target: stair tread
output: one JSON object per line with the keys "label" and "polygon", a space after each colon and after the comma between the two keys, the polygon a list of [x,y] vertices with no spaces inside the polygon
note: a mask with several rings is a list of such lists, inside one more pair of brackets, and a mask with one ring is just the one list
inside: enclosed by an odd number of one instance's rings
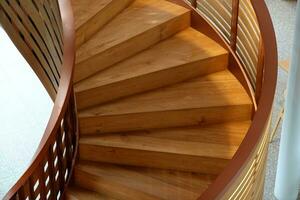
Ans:
{"label": "stair tread", "polygon": [[77,29],[87,22],[90,19],[94,16],[100,11],[113,1],[114,0],[72,0],[73,9],[75,18],[75,29]]}
{"label": "stair tread", "polygon": [[107,147],[131,149],[131,150],[150,151],[162,153],[168,153],[193,156],[197,156],[226,159],[231,159],[242,141],[251,123],[250,121],[245,121],[243,122],[232,122],[216,125],[187,127],[152,130],[138,131],[134,132],[106,134],[98,136],[88,137],[82,137],[80,140],[80,145],[107,146]]}
{"label": "stair tread", "polygon": [[106,50],[143,32],[154,27],[185,13],[189,12],[188,10],[182,7],[163,0],[137,0],[130,5],[130,6],[117,16],[111,21],[102,29],[97,33],[77,50],[77,55],[76,64],[87,59],[90,57]]}
{"label": "stair tread", "polygon": [[225,106],[246,105],[252,106],[251,100],[242,86],[236,78],[228,71],[226,70],[215,73],[188,81],[141,94],[136,95],[105,104],[80,111],[79,116],[81,118],[85,118],[101,116],[118,115],[123,115],[135,113],[155,112],[164,111],[190,109]]}
{"label": "stair tread", "polygon": [[[127,195],[133,194],[143,195],[144,198],[148,199],[179,199],[183,200],[192,199],[196,199],[208,186],[217,176],[211,175],[205,175],[193,173],[166,170],[162,170],[147,168],[122,166],[111,164],[107,164],[99,163],[97,164],[89,162],[81,162],[76,166],[75,173],[75,181],[81,182],[81,181],[85,182],[87,180],[82,180],[80,176],[78,176],[78,171],[80,171],[90,175],[93,179],[101,188],[101,193],[105,185],[109,184],[111,192],[104,188],[104,192],[109,193],[116,196],[125,194],[118,194],[123,188]],[[139,199],[139,196],[136,196],[132,199]],[[90,177],[84,176],[88,179]],[[96,190],[99,188],[93,188]]]}
{"label": "stair tread", "polygon": [[137,55],[130,58],[94,75],[86,79],[81,81],[75,85],[76,92],[80,92],[86,90],[110,84],[124,80],[164,70],[170,68],[183,65],[188,63],[192,63],[196,61],[227,54],[227,51],[215,42],[203,34],[191,28],[189,28],[172,37],[142,52]]}
{"label": "stair tread", "polygon": [[69,200],[116,200],[116,199],[108,197],[105,195],[100,194],[83,188],[82,187],[74,186],[70,186],[67,188],[66,195],[66,199]]}

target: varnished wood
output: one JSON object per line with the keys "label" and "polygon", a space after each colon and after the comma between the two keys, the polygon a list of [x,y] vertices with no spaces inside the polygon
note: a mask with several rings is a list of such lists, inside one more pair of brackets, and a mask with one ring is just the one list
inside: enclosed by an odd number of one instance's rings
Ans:
{"label": "varnished wood", "polygon": [[[263,78],[260,102],[258,106],[257,111],[254,116],[253,122],[244,140],[236,154],[224,171],[212,185],[210,188],[201,195],[200,200],[212,200],[218,197],[222,197],[225,193],[229,194],[233,194],[237,191],[239,191],[238,184],[240,179],[241,179],[245,176],[239,173],[250,163],[253,163],[256,158],[256,154],[252,154],[253,149],[260,149],[265,146],[261,142],[263,138],[269,135],[268,129],[269,123],[269,119],[272,108],[275,91],[277,75],[277,57],[278,59],[275,34],[270,15],[269,15],[267,7],[264,1],[256,0],[251,0],[251,3],[257,16],[259,28],[262,36],[264,46],[269,48],[264,53],[264,78]],[[256,184],[256,183],[251,186],[258,197],[262,195],[258,191],[263,192],[262,188],[263,184]],[[265,167],[265,156],[264,159],[259,160],[260,164]],[[263,180],[265,176],[257,176],[258,179]],[[260,153],[266,153],[268,149],[263,149]],[[258,169],[263,172],[262,168]],[[233,181],[237,181],[234,184]]]}
{"label": "varnished wood", "polygon": [[217,174],[221,172],[225,165],[233,156],[244,137],[250,125],[250,122],[238,122],[216,125],[201,127],[200,126],[155,130],[149,130],[133,132],[107,134],[100,136],[81,138],[80,143],[80,159],[101,162],[105,162],[129,165],[150,167],[188,171],[213,174]]}
{"label": "varnished wood", "polygon": [[226,69],[228,62],[228,53],[221,47],[204,35],[190,28],[165,41],[160,43],[149,49],[116,65],[98,73],[91,77],[76,84],[75,87],[78,108],[81,109],[89,107],[126,96],[173,84],[199,76]]}
{"label": "varnished wood", "polygon": [[84,110],[79,113],[80,123],[80,129],[82,134],[94,134],[108,132],[134,130],[148,128],[155,128],[181,126],[221,122],[233,120],[237,119],[242,120],[246,120],[250,119],[252,103],[242,87],[236,79],[228,71],[224,71],[199,78],[180,84],[180,83],[169,87],[160,89],[143,94],[134,96],[124,99]]}
{"label": "varnished wood", "polygon": [[203,33],[211,38],[217,42],[225,48],[229,53],[229,65],[228,67],[230,71],[234,74],[244,87],[251,98],[254,104],[254,108],[256,111],[257,107],[255,99],[255,92],[252,87],[249,79],[246,72],[235,51],[232,50],[229,43],[228,42],[229,40],[223,37],[223,36],[220,32],[208,19],[203,17],[199,11],[198,9],[192,8],[189,4],[184,1],[180,0],[167,0],[169,1],[185,7],[189,9],[191,9],[191,26],[195,29]]}
{"label": "varnished wood", "polygon": [[239,0],[232,0],[232,8],[231,25],[231,29],[230,44],[231,48],[235,51],[236,49],[237,39],[238,27],[238,23],[239,17],[238,19],[239,13]]}
{"label": "varnished wood", "polygon": [[262,38],[260,38],[260,42],[258,56],[258,60],[256,69],[257,69],[256,87],[256,100],[258,103],[261,95],[261,91],[262,85],[263,79],[262,81],[264,74],[263,76],[264,70],[264,52],[265,50],[263,44]]}
{"label": "varnished wood", "polygon": [[76,46],[78,47],[84,43],[89,39],[100,29],[114,17],[117,15],[130,4],[134,0],[100,0],[102,1],[96,0],[72,0],[73,7],[74,11],[75,20],[76,38]]}
{"label": "varnished wood", "polygon": [[143,199],[169,199],[188,200],[197,198],[197,192],[195,188],[198,188],[198,191],[203,191],[215,177],[206,175],[177,172],[176,171],[172,172],[167,170],[159,170],[143,168],[137,168],[125,167],[107,164],[81,163],[76,167],[75,174],[75,182],[82,187],[107,195],[110,197],[118,199],[134,199],[138,200]]}
{"label": "varnished wood", "polygon": [[88,41],[77,50],[77,55],[74,81],[76,82],[85,78],[131,56],[176,33],[188,27],[190,22],[190,14],[188,10],[173,4],[159,0],[137,0],[115,18],[100,31],[96,34]]}
{"label": "varnished wood", "polygon": [[66,195],[66,200],[115,200],[117,199],[110,198],[106,196],[99,194],[99,193],[84,189],[80,187],[74,186],[69,186]]}

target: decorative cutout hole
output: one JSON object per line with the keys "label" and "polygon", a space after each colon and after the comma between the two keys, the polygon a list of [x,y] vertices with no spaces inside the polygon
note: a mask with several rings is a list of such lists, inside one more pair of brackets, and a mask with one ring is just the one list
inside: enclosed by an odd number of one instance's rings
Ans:
{"label": "decorative cutout hole", "polygon": [[61,195],[61,194],[60,190],[57,195],[57,200],[59,200]]}
{"label": "decorative cutout hole", "polygon": [[57,155],[54,161],[54,165],[56,168],[58,161],[58,157]]}
{"label": "decorative cutout hole", "polygon": [[49,164],[48,166],[48,162],[46,162],[44,166],[44,172],[46,172],[48,168]]}
{"label": "decorative cutout hole", "polygon": [[46,197],[48,199],[50,199],[51,191],[52,190],[49,190]]}
{"label": "decorative cutout hole", "polygon": [[36,200],[40,200],[41,199],[40,194],[34,199]]}
{"label": "decorative cutout hole", "polygon": [[62,143],[64,143],[65,139],[65,135],[66,135],[64,130],[62,137]]}
{"label": "decorative cutout hole", "polygon": [[48,176],[45,182],[45,185],[48,186],[50,179],[50,177]]}
{"label": "decorative cutout hole", "polygon": [[56,141],[53,145],[53,152],[55,152],[57,145]]}
{"label": "decorative cutout hole", "polygon": [[68,168],[65,173],[65,177],[64,175],[65,181],[67,181],[68,175]]}
{"label": "decorative cutout hole", "polygon": [[65,159],[66,151],[66,147],[63,152],[63,156]]}
{"label": "decorative cutout hole", "polygon": [[38,188],[39,184],[39,180],[38,179],[34,185],[34,190],[35,192]]}
{"label": "decorative cutout hole", "polygon": [[58,170],[55,176],[55,180],[57,181],[59,176],[59,172]]}

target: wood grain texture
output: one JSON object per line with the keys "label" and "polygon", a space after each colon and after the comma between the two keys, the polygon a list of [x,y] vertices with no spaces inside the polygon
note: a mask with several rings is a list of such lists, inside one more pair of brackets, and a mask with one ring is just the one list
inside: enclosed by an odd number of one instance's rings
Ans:
{"label": "wood grain texture", "polygon": [[240,84],[230,72],[226,71],[222,71],[189,81],[164,88],[159,89],[142,94],[130,97],[106,104],[84,110],[79,113],[81,134],[94,134],[106,132],[113,132],[145,129],[204,124],[221,122],[233,120],[248,120],[251,116],[252,104],[250,99]]}
{"label": "wood grain texture", "polygon": [[173,128],[157,130],[147,130],[134,132],[106,134],[105,135],[90,137],[84,137],[80,139],[80,159],[101,162],[106,162],[129,165],[150,167],[207,173],[211,173],[215,174],[219,173],[227,162],[232,158],[238,147],[241,143],[251,123],[246,121],[201,127],[199,126],[193,127]]}
{"label": "wood grain texture", "polygon": [[206,36],[191,28],[188,28],[172,37],[124,61],[94,75],[89,78],[82,81],[75,85],[78,108],[81,109],[96,105],[122,97],[169,85],[199,76],[226,69],[228,61],[228,54],[223,48]]}
{"label": "wood grain texture", "polygon": [[197,198],[197,193],[194,188],[198,188],[198,191],[202,191],[208,186],[210,182],[214,180],[215,176],[212,176],[196,174],[180,172],[164,170],[159,170],[143,168],[138,168],[124,167],[115,165],[107,164],[81,163],[76,167],[75,174],[75,182],[82,187],[104,194],[117,199],[137,199],[135,200],[146,199],[187,200]]}
{"label": "wood grain texture", "polygon": [[66,193],[66,200],[115,200],[117,199],[110,198],[99,193],[84,189],[80,187],[74,186],[69,186]]}
{"label": "wood grain texture", "polygon": [[75,19],[76,39],[76,46],[78,47],[84,43],[90,38],[115,16],[117,15],[130,4],[134,0],[72,0],[72,4],[73,6]]}
{"label": "wood grain texture", "polygon": [[190,12],[186,9],[168,2],[159,0],[137,0],[116,17],[101,30],[77,50],[77,54],[75,74],[75,82],[79,81],[124,59],[129,57],[178,32],[188,27],[190,23]]}

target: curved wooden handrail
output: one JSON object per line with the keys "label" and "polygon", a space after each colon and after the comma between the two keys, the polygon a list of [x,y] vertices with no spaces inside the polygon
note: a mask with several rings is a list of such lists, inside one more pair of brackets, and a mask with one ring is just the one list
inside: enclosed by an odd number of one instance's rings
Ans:
{"label": "curved wooden handrail", "polygon": [[[75,35],[73,13],[71,3],[69,0],[60,0],[59,4],[62,21],[63,31],[63,60],[62,69],[58,92],[55,101],[51,116],[46,128],[44,135],[38,148],[33,158],[31,163],[28,168],[22,176],[14,186],[10,190],[3,199],[13,199],[17,194],[20,190],[37,170],[41,163],[45,159],[45,155],[48,153],[49,147],[54,140],[55,142],[57,132],[62,128],[62,124],[66,122],[63,121],[67,112],[71,112],[69,120],[73,120],[72,125],[74,128],[74,134],[78,137],[77,129],[77,124],[76,117],[72,116],[72,112],[76,112],[73,91],[73,76],[75,57]],[[74,165],[76,155],[76,150],[74,154],[72,161],[72,165]],[[75,144],[75,151],[77,147],[78,138],[74,140]],[[68,174],[68,180],[70,177]]]}
{"label": "curved wooden handrail", "polygon": [[270,115],[272,108],[275,92],[277,76],[277,50],[276,39],[272,21],[265,2],[261,0],[250,0],[255,11],[257,17],[262,39],[263,46],[269,48],[264,48],[264,56],[263,75],[261,87],[261,95],[258,104],[257,110],[254,116],[252,124],[248,132],[239,148],[233,158],[223,172],[216,180],[201,196],[198,200],[206,200],[221,199],[239,175],[243,169],[245,164],[252,154],[255,148],[259,143],[268,126]]}

